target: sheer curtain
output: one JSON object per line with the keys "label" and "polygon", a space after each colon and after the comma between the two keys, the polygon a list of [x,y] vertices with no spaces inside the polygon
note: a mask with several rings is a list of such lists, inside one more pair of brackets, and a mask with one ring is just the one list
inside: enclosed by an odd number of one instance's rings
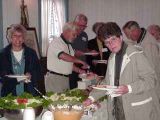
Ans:
{"label": "sheer curtain", "polygon": [[62,27],[66,21],[65,14],[65,5],[64,0],[42,0],[41,3],[41,23],[42,29],[41,27],[42,31],[42,56],[46,56],[46,54],[49,42],[54,38],[52,37],[58,37],[62,32]]}

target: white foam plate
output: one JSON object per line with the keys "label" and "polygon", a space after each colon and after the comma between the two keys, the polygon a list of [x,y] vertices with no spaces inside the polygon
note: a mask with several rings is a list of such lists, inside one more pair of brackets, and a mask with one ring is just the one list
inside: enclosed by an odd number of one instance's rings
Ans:
{"label": "white foam plate", "polygon": [[87,77],[87,74],[85,73],[81,73],[83,74],[79,74],[79,78],[83,79]]}
{"label": "white foam plate", "polygon": [[116,91],[117,87],[117,86],[104,85],[98,85],[96,86],[92,86],[92,88],[99,90],[114,91]]}
{"label": "white foam plate", "polygon": [[114,93],[117,91],[117,86],[103,85],[99,85],[91,87],[98,90],[102,90],[106,91],[106,95],[108,95],[112,97],[118,97],[122,95],[123,94],[118,94]]}
{"label": "white foam plate", "polygon": [[[79,78],[83,79],[82,80],[82,81],[86,81],[95,79],[96,75],[95,77],[95,74],[92,74],[88,73],[90,74],[83,73],[81,74],[79,74]],[[89,77],[87,76],[90,75]]]}
{"label": "white foam plate", "polygon": [[98,55],[100,53],[95,53],[88,52],[84,53],[84,55]]}
{"label": "white foam plate", "polygon": [[24,78],[25,79],[29,77],[25,75],[6,75],[7,77],[12,78]]}
{"label": "white foam plate", "polygon": [[97,63],[107,64],[107,60],[92,60]]}

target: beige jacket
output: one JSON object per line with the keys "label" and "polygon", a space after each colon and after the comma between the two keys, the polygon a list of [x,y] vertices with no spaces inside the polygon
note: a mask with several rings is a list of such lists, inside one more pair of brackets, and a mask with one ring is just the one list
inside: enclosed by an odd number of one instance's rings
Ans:
{"label": "beige jacket", "polygon": [[[142,47],[143,50],[145,55],[150,63],[154,69],[155,70],[159,83],[158,81],[159,87],[157,89],[159,98],[160,100],[160,48],[158,44],[157,43],[157,42],[153,36],[148,32],[146,32],[146,34],[142,42],[138,44],[137,44],[133,42],[125,42],[129,45],[134,45]],[[133,40],[129,40],[127,41],[131,41]]]}
{"label": "beige jacket", "polygon": [[155,70],[158,78],[159,78],[159,83],[160,81],[160,49],[157,43],[157,42],[152,35],[147,32],[144,38],[144,39],[139,45],[142,47],[145,54],[152,66]]}
{"label": "beige jacket", "polygon": [[[120,85],[130,85],[132,89],[132,93],[129,93],[122,96],[123,106],[126,119],[127,120],[159,120],[160,111],[158,102],[158,98],[156,93],[155,90],[157,83],[157,79],[156,75],[154,71],[143,54],[143,51],[138,49],[134,46],[128,46],[126,53],[123,58],[119,83],[120,81]],[[109,59],[108,67],[105,80],[106,84],[112,85],[112,83],[114,76],[113,72],[114,60],[114,54],[112,54]],[[94,98],[97,99],[103,95],[104,95],[105,91],[99,91],[93,90],[90,95]],[[107,104],[108,106],[109,120],[113,120],[112,115],[111,117],[112,107],[112,100],[109,96]]]}

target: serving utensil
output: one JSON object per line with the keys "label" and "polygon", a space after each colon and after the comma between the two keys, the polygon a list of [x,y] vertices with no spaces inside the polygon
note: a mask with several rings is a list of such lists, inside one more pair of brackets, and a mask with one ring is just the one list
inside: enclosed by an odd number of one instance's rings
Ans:
{"label": "serving utensil", "polygon": [[[42,94],[44,93],[42,93],[35,87],[33,88],[46,100],[50,99],[46,96]],[[50,111],[54,111],[55,109],[53,105],[51,103],[48,108],[49,108]]]}
{"label": "serving utensil", "polygon": [[43,98],[47,100],[49,98],[46,96],[42,94],[44,93],[41,93],[35,86],[34,88]]}

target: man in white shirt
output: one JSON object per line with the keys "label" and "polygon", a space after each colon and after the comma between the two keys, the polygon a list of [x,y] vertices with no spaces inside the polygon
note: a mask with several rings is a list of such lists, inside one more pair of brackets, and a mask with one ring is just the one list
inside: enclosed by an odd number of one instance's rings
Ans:
{"label": "man in white shirt", "polygon": [[47,67],[48,71],[45,79],[45,83],[46,91],[58,92],[62,92],[68,89],[69,89],[69,80],[68,75],[72,73],[72,70],[79,73],[83,73],[85,71],[75,66],[74,63],[81,64],[86,66],[86,63],[74,57],[74,51],[71,45],[71,44],[75,39],[77,36],[77,31],[78,27],[73,23],[66,23],[63,28],[63,32],[59,38],[54,38],[54,39],[49,46],[47,56]]}

